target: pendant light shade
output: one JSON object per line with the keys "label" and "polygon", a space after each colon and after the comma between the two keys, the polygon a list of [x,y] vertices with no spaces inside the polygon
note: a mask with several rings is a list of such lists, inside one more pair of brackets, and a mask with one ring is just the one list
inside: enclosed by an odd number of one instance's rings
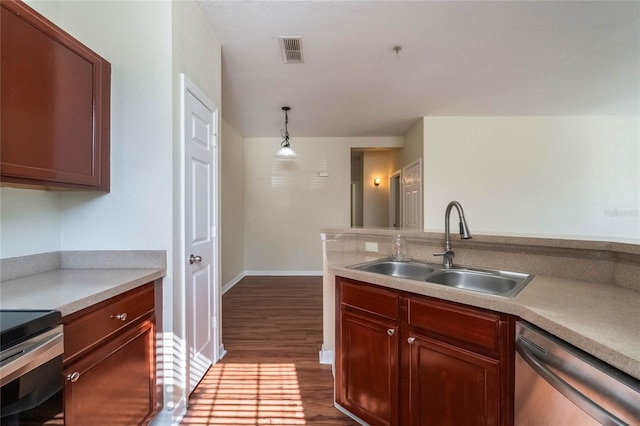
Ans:
{"label": "pendant light shade", "polygon": [[281,143],[281,148],[275,155],[275,157],[283,159],[296,159],[297,155],[290,146],[289,140],[288,127],[288,112],[291,108],[286,106],[281,108],[285,113],[285,129],[280,131],[283,139]]}

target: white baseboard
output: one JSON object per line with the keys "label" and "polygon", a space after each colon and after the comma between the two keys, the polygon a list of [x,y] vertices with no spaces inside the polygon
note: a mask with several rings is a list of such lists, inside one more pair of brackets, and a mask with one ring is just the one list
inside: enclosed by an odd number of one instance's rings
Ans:
{"label": "white baseboard", "polygon": [[323,347],[319,352],[319,363],[321,364],[328,365],[332,365],[334,361],[334,351],[325,349],[323,345]]}
{"label": "white baseboard", "polygon": [[187,412],[187,407],[185,398],[181,398],[179,402],[176,405],[173,411],[165,411],[170,414],[168,417],[163,414],[161,421],[168,421],[171,423],[158,423],[158,426],[172,425],[171,426],[179,425]]}
{"label": "white baseboard", "polygon": [[245,276],[322,276],[324,272],[320,271],[245,271]]}
{"label": "white baseboard", "polygon": [[240,273],[230,281],[222,286],[222,293],[223,295],[234,286],[243,278],[244,278],[246,274],[244,273]]}
{"label": "white baseboard", "polygon": [[158,413],[156,417],[151,421],[150,426],[171,426],[176,425],[179,423],[174,423],[173,418],[173,412],[171,411],[163,410]]}
{"label": "white baseboard", "polygon": [[227,352],[224,347],[224,344],[220,344],[218,351],[218,361],[223,359]]}
{"label": "white baseboard", "polygon": [[179,425],[182,420],[183,419],[187,412],[187,406],[185,398],[181,398],[181,399],[178,403],[173,411],[173,420],[175,425]]}

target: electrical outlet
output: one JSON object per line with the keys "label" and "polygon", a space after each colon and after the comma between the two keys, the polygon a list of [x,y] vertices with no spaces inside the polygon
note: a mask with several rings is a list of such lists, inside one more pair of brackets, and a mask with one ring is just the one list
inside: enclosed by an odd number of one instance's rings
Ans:
{"label": "electrical outlet", "polygon": [[378,252],[378,243],[374,242],[365,242],[365,251],[372,252]]}

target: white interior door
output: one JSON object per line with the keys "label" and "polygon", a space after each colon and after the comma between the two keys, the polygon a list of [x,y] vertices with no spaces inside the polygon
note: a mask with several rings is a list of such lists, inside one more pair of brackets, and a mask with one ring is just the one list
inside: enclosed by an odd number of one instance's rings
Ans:
{"label": "white interior door", "polygon": [[218,194],[217,137],[218,131],[217,108],[183,75],[183,103],[184,107],[183,134],[185,158],[185,276],[185,316],[186,328],[188,395],[193,391],[211,365],[217,361],[216,355],[218,344],[217,322],[219,305],[219,254],[217,232],[218,216]]}
{"label": "white interior door", "polygon": [[403,198],[403,206],[402,210],[403,222],[403,229],[411,229],[422,230],[422,213],[423,209],[422,200],[422,163],[420,159],[403,168],[402,188]]}

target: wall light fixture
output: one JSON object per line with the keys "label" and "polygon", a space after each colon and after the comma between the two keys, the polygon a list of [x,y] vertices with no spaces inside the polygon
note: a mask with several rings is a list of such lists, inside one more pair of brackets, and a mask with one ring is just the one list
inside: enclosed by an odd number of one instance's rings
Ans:
{"label": "wall light fixture", "polygon": [[373,180],[375,186],[379,186],[381,182],[381,179],[378,177],[374,178],[374,182]]}

